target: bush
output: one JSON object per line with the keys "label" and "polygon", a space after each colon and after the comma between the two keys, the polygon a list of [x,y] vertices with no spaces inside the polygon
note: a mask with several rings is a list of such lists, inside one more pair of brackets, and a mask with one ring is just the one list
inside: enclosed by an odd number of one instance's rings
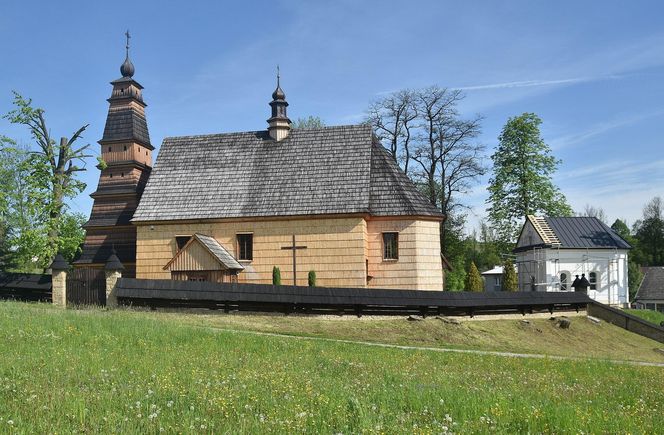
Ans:
{"label": "bush", "polygon": [[465,290],[467,291],[480,292],[484,290],[484,286],[482,278],[474,262],[471,262],[466,278],[465,283]]}
{"label": "bush", "polygon": [[516,272],[513,264],[511,260],[507,259],[503,265],[502,286],[502,291],[509,291],[514,292],[518,290],[518,280]]}
{"label": "bush", "polygon": [[272,284],[275,285],[281,285],[281,275],[279,267],[275,266],[273,267],[272,276]]}
{"label": "bush", "polygon": [[308,274],[308,286],[311,287],[316,287],[316,274],[314,270],[310,270]]}

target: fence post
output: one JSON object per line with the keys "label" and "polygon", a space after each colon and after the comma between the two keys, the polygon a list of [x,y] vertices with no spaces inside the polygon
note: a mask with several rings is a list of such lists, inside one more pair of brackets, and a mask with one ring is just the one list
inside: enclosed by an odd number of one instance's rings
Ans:
{"label": "fence post", "polygon": [[52,271],[52,303],[57,306],[66,307],[66,301],[67,299],[66,294],[67,272],[69,270],[70,266],[61,254],[58,253],[50,267]]}
{"label": "fence post", "polygon": [[122,277],[122,271],[124,267],[117,256],[116,251],[113,249],[106,263],[105,267],[106,289],[106,306],[110,308],[118,307],[117,306],[116,285],[118,280]]}

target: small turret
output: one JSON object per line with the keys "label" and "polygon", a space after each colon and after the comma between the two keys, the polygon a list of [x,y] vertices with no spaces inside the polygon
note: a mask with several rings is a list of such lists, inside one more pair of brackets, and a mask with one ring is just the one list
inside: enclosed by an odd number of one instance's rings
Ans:
{"label": "small turret", "polygon": [[277,67],[277,87],[272,95],[273,100],[269,103],[272,109],[271,118],[267,120],[269,125],[268,130],[270,137],[277,141],[280,141],[286,138],[289,134],[291,127],[291,122],[287,115],[287,109],[288,105],[284,91],[280,88],[280,78],[279,67]]}

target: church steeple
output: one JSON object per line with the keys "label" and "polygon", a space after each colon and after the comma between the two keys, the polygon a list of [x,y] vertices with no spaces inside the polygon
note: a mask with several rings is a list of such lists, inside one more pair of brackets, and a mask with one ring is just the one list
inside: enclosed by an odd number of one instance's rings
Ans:
{"label": "church steeple", "polygon": [[130,223],[139,201],[151,170],[153,146],[150,141],[142,92],[143,87],[133,78],[135,68],[129,57],[129,32],[126,31],[126,57],[120,68],[122,77],[111,82],[113,88],[111,96],[108,100],[109,108],[102,139],[98,142],[101,147],[100,153],[103,163],[99,165],[100,175],[97,190],[91,194],[94,201],[89,221],[85,225],[86,237],[80,258],[75,263],[75,267],[103,267],[115,247],[117,256],[126,268],[124,276],[133,278],[135,271],[136,239],[136,228]]}
{"label": "church steeple", "polygon": [[267,121],[269,125],[268,130],[270,136],[277,141],[285,139],[289,135],[291,122],[287,115],[287,111],[288,103],[284,92],[280,86],[280,75],[279,68],[277,65],[277,87],[272,95],[273,100],[269,103],[271,107],[271,117]]}

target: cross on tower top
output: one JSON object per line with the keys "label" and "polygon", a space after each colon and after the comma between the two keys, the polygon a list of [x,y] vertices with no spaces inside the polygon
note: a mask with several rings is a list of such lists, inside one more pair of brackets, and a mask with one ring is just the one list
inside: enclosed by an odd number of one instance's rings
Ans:
{"label": "cross on tower top", "polygon": [[127,55],[128,57],[129,45],[129,41],[131,37],[128,29],[125,33],[126,39],[126,49]]}

